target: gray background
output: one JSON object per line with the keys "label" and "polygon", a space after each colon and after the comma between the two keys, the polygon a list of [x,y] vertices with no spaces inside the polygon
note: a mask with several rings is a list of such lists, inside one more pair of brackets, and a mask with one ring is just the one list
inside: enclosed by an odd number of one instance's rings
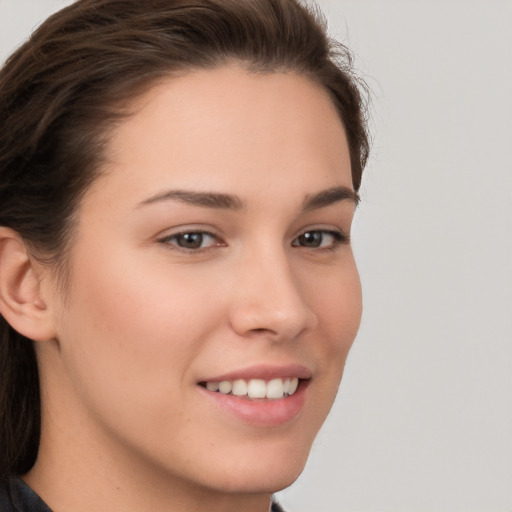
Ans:
{"label": "gray background", "polygon": [[[374,145],[354,229],[354,242],[363,284],[365,313],[360,333],[349,359],[338,401],[315,444],[308,466],[298,482],[279,496],[290,512],[445,512],[512,512],[512,15],[511,0],[320,0],[332,33],[355,50],[357,64],[373,91]],[[48,14],[69,2],[56,0],[0,0],[0,57],[1,61]]]}

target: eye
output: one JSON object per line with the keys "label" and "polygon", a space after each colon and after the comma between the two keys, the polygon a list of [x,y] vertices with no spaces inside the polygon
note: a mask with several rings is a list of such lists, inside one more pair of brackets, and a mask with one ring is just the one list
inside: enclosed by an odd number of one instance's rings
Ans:
{"label": "eye", "polygon": [[292,246],[297,247],[302,247],[314,249],[333,249],[340,245],[349,241],[348,237],[339,231],[325,230],[311,230],[305,232],[300,235],[292,242]]}
{"label": "eye", "polygon": [[168,236],[159,240],[159,242],[170,245],[173,245],[181,249],[189,250],[193,251],[202,249],[206,249],[210,247],[224,245],[216,236],[211,233],[200,231],[191,231],[189,232],[182,232]]}

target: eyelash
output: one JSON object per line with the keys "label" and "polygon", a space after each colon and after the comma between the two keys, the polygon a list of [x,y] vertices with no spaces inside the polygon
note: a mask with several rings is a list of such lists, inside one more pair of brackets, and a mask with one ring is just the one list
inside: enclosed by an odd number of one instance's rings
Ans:
{"label": "eyelash", "polygon": [[[303,247],[308,248],[312,250],[319,251],[333,251],[337,249],[340,245],[346,245],[350,243],[350,237],[344,233],[340,231],[335,230],[315,229],[310,229],[303,231],[300,235],[296,237],[292,243],[292,246],[297,247]],[[320,234],[322,238],[321,241],[322,243],[326,235],[332,237],[332,242],[326,247],[308,247],[297,245],[295,245],[295,241],[299,240],[301,237],[305,237],[307,235],[311,235],[313,234]]]}
{"label": "eyelash", "polygon": [[[219,237],[213,233],[203,230],[187,230],[181,232],[170,235],[158,240],[161,243],[175,246],[175,249],[188,253],[196,253],[203,252],[213,247],[223,247],[227,245],[224,242],[220,241]],[[204,247],[185,247],[181,246],[177,243],[170,243],[174,240],[177,241],[181,237],[192,236],[195,235],[201,235],[201,242],[206,236],[217,242],[210,245],[212,246]]]}
{"label": "eyelash", "polygon": [[[176,250],[191,254],[204,252],[214,247],[225,247],[227,244],[221,240],[216,234],[203,230],[187,230],[164,237],[158,240],[158,242],[171,246]],[[317,251],[335,251],[341,245],[348,245],[351,238],[341,231],[321,229],[308,229],[299,234],[292,242],[292,247],[301,247]],[[180,237],[193,236],[200,235],[201,246],[205,237],[210,238],[215,242],[206,247],[188,247],[180,246],[177,241]],[[303,245],[296,244],[303,236],[320,234],[322,238],[319,246],[308,247]],[[332,237],[332,242],[326,247],[322,247],[321,244],[326,235]]]}

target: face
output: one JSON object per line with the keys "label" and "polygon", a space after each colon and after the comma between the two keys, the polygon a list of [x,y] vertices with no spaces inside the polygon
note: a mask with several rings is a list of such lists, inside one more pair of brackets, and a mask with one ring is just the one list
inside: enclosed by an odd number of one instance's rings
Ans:
{"label": "face", "polygon": [[343,127],[327,94],[317,85],[295,73],[251,74],[234,66],[211,71],[200,71],[157,85],[134,105],[134,114],[115,129],[106,152],[110,163],[83,199],[78,210],[78,224],[69,260],[70,285],[64,301],[54,289],[56,342],[40,354],[48,404],[59,402],[52,414],[54,428],[80,432],[73,449],[82,451],[85,459],[100,455],[106,465],[122,460],[124,466],[219,491],[249,493],[272,492],[293,482],[303,468],[313,440],[335,398],[347,355],[357,332],[361,311],[360,285],[349,239],[355,204],[348,149]]}

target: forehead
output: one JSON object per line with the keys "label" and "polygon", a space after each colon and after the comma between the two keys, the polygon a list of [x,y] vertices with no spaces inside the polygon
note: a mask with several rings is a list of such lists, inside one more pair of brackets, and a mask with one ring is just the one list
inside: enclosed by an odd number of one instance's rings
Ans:
{"label": "forehead", "polygon": [[108,175],[122,173],[124,181],[136,181],[141,192],[151,182],[160,181],[162,187],[169,186],[181,188],[220,189],[226,192],[238,192],[245,187],[248,192],[260,187],[263,180],[271,180],[286,187],[291,177],[305,181],[304,186],[311,188],[340,185],[351,186],[350,161],[344,130],[336,110],[327,92],[320,86],[306,77],[293,73],[252,74],[235,65],[218,69],[194,72],[178,78],[172,78],[153,87],[132,105],[132,114],[113,131],[107,150],[107,158],[110,163]]}

